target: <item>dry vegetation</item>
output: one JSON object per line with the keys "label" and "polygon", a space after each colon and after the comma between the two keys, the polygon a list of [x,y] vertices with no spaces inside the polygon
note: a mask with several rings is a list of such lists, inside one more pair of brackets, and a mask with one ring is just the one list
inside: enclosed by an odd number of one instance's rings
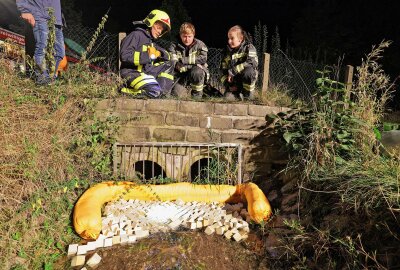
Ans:
{"label": "dry vegetation", "polygon": [[[83,190],[95,179],[99,181],[108,175],[109,158],[104,158],[108,153],[110,143],[108,133],[114,128],[103,129],[108,124],[94,119],[91,109],[92,103],[84,98],[113,95],[112,85],[96,74],[86,71],[84,75],[77,77],[80,81],[73,80],[73,72],[83,74],[80,70],[72,69],[70,74],[59,82],[55,82],[52,86],[40,87],[35,86],[32,80],[21,76],[10,69],[5,59],[0,59],[0,143],[2,147],[0,154],[0,247],[0,269],[40,269],[44,267],[50,268],[57,257],[65,252],[65,247],[75,236],[70,224],[70,215],[74,203]],[[101,80],[102,84],[93,88],[93,82]]]}

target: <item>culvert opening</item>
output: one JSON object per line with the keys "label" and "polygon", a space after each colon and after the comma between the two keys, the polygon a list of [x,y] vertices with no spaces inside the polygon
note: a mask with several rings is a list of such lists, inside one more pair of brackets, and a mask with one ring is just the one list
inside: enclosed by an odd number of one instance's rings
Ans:
{"label": "culvert opening", "polygon": [[217,184],[236,184],[241,183],[242,177],[241,165],[242,163],[242,145],[234,143],[196,143],[174,142],[139,142],[130,144],[122,143],[115,143],[113,149],[113,171],[115,176],[126,181],[137,179],[147,183],[156,183],[154,179],[163,179],[157,183],[178,182],[191,182]]}
{"label": "culvert opening", "polygon": [[197,183],[206,182],[209,178],[209,170],[210,164],[213,160],[210,158],[202,158],[191,165],[189,178],[191,182]]}
{"label": "culvert opening", "polygon": [[230,184],[234,183],[237,178],[238,172],[238,168],[237,163],[234,163],[228,160],[220,159],[213,157],[206,157],[200,159],[196,161],[191,165],[189,179],[191,182],[201,184]]}
{"label": "culvert opening", "polygon": [[135,163],[134,162],[133,168],[135,176],[139,179],[147,182],[151,180],[157,180],[162,179],[164,178],[166,174],[165,172],[160,165],[155,162],[148,160],[142,160]]}

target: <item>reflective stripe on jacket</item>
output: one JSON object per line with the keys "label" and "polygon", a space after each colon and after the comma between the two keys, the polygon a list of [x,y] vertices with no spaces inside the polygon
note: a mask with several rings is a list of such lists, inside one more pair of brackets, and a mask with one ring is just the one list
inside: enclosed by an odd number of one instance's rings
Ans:
{"label": "reflective stripe on jacket", "polygon": [[170,45],[169,51],[171,54],[171,58],[174,66],[177,61],[183,64],[181,73],[187,71],[196,65],[202,68],[206,73],[208,78],[209,74],[207,67],[207,59],[208,49],[206,45],[200,40],[195,38],[191,46],[186,46],[180,43],[174,43]]}
{"label": "reflective stripe on jacket", "polygon": [[150,32],[142,27],[137,27],[121,41],[120,57],[121,63],[121,72],[126,69],[133,70],[146,73],[151,71],[153,67],[158,66],[163,63],[158,60],[161,58],[154,60],[151,59],[147,51],[148,48],[152,46],[161,52],[162,59],[169,58],[169,54],[166,50],[155,44]]}

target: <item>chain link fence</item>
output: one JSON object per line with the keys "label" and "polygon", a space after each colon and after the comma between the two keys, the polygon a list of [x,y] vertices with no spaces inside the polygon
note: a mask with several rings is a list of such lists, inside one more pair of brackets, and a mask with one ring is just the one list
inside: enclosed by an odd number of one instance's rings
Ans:
{"label": "chain link fence", "polygon": [[318,70],[323,71],[326,65],[311,63],[312,62],[294,60],[278,54],[273,54],[270,56],[269,77],[269,86],[281,86],[287,90],[293,97],[306,101],[310,101],[316,88],[316,79],[320,76],[316,71]]}
{"label": "chain link fence", "polygon": [[[310,101],[316,88],[316,80],[319,76],[317,70],[323,71],[327,65],[312,63],[313,62],[294,60],[278,53],[270,55],[269,72],[269,86],[273,86],[280,87],[289,93],[293,98],[297,98],[306,101]],[[210,73],[210,84],[217,89],[221,89],[222,87],[220,80],[221,74],[220,65],[223,55],[223,49],[215,48],[208,48],[208,65]],[[259,56],[259,74],[257,84],[258,89],[262,88],[264,72],[264,54]],[[168,49],[170,42],[163,40],[159,40],[158,43],[161,47]],[[344,81],[344,68],[340,72],[340,81]]]}
{"label": "chain link fence", "polygon": [[[278,52],[270,55],[269,75],[269,86],[280,86],[295,98],[301,99],[305,101],[309,101],[316,87],[316,80],[318,76],[317,70],[324,70],[325,65],[291,59],[283,55]],[[118,50],[118,34],[111,34],[104,31],[101,31],[92,50],[88,55],[88,59],[92,59],[92,67],[103,72],[118,72],[119,53]],[[64,35],[66,39],[66,54],[72,59],[80,59],[80,51],[85,49],[91,40],[96,29],[85,27],[70,27],[64,29]],[[214,87],[218,89],[223,89],[220,80],[221,75],[220,64],[223,56],[222,54],[223,50],[219,48],[209,48],[208,55],[208,66],[210,73],[210,78],[209,83]],[[257,85],[258,89],[262,88],[264,69],[264,55],[259,55],[259,75]],[[161,39],[156,43],[167,50],[172,42]],[[340,81],[343,81],[343,77],[344,72],[340,71]]]}
{"label": "chain link fence", "polygon": [[[118,53],[118,34],[112,34],[101,30],[93,48],[87,55],[87,59],[91,62],[91,67],[101,72],[118,72]],[[86,49],[92,39],[97,29],[80,26],[72,26],[63,29],[66,46],[66,54],[70,62],[78,61],[81,57],[82,52]]]}

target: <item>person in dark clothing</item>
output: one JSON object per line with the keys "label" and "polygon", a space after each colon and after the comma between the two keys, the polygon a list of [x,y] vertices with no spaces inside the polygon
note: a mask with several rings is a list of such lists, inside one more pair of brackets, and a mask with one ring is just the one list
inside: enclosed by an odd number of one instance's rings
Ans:
{"label": "person in dark clothing", "polygon": [[173,85],[173,77],[172,73],[173,69],[169,53],[158,45],[153,42],[171,29],[170,18],[166,12],[159,10],[154,10],[142,21],[134,22],[135,29],[121,41],[121,47],[120,54],[121,66],[120,73],[122,78],[127,80],[120,92],[136,96],[146,96],[152,98],[158,98],[169,94]]}
{"label": "person in dark clothing", "polygon": [[[27,23],[33,27],[33,31],[35,42],[34,58],[35,64],[35,72],[36,82],[39,84],[49,84],[56,76],[58,67],[65,54],[64,40],[62,28],[62,24],[61,5],[60,0],[16,0],[17,9],[21,12],[21,16]],[[54,45],[55,55],[54,54],[55,62],[55,68],[54,73],[50,74],[50,71],[46,69],[45,56],[49,30],[48,23],[50,19],[49,9],[53,9],[55,20],[55,41]]]}
{"label": "person in dark clothing", "polygon": [[221,64],[221,68],[223,75],[221,81],[225,87],[225,96],[227,100],[234,100],[240,98],[240,93],[246,99],[253,99],[255,87],[258,75],[258,59],[256,50],[253,44],[251,44],[247,35],[240,26],[236,25],[231,28],[228,32],[228,45],[225,51]]}
{"label": "person in dark clothing", "polygon": [[173,94],[179,97],[187,97],[188,91],[185,87],[189,85],[192,91],[191,93],[194,98],[201,98],[203,94],[203,88],[209,77],[209,73],[207,67],[207,59],[208,47],[200,40],[195,38],[195,29],[193,24],[186,22],[180,26],[180,36],[181,42],[174,43],[170,46],[169,51],[171,54],[171,58],[174,64],[175,75],[179,81],[175,85],[174,89],[172,91]]}

